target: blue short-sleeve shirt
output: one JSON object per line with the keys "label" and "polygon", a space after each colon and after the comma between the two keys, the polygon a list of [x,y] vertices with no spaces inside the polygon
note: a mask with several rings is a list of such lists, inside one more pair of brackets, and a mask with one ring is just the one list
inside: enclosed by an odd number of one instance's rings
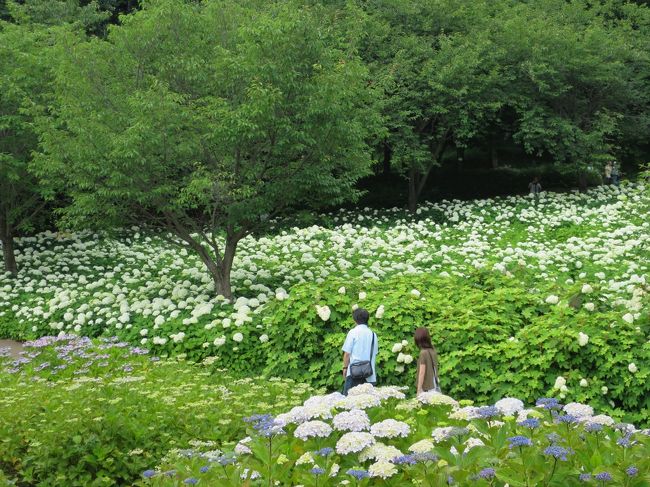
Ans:
{"label": "blue short-sleeve shirt", "polygon": [[[349,331],[343,346],[342,350],[350,354],[350,364],[366,361],[370,359],[373,333],[366,324],[359,324]],[[374,347],[371,363],[372,363],[373,375],[366,379],[367,382],[376,382],[376,368],[375,361],[378,351],[378,339],[375,334]],[[347,375],[350,376],[350,369],[348,366]]]}

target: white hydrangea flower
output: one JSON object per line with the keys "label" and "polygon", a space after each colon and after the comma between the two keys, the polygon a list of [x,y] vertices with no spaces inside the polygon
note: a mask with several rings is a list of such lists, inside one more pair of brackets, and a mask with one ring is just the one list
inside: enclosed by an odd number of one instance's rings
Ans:
{"label": "white hydrangea flower", "polygon": [[566,380],[564,377],[560,376],[559,375],[556,379],[554,386],[554,389],[558,390],[562,388],[562,387],[566,385]]}
{"label": "white hydrangea flower", "polygon": [[582,287],[581,292],[584,294],[588,294],[593,292],[593,287],[588,284],[584,284]]}
{"label": "white hydrangea flower", "polygon": [[412,290],[411,291],[411,295],[417,298],[419,298],[421,295],[420,291],[416,290],[418,289],[414,289]]}
{"label": "white hydrangea flower", "polygon": [[429,452],[434,448],[434,444],[431,440],[423,439],[411,445],[408,450],[414,453],[425,453]]}
{"label": "white hydrangea flower", "polygon": [[459,407],[458,406],[458,402],[452,398],[443,394],[433,391],[429,391],[421,393],[417,396],[417,400],[422,404],[435,405],[449,405],[455,408]]}
{"label": "white hydrangea flower", "polygon": [[400,450],[393,446],[384,444],[380,442],[376,442],[376,443],[365,449],[361,452],[358,459],[363,463],[369,460],[382,461],[391,461],[395,458],[404,455]]}
{"label": "white hydrangea flower", "polygon": [[602,386],[601,388],[601,392],[604,396],[605,395],[608,393],[608,389],[607,386]]}
{"label": "white hydrangea flower", "polygon": [[364,432],[347,432],[338,441],[336,445],[336,451],[338,454],[345,455],[352,453],[358,453],[375,443],[375,438],[370,433]]}
{"label": "white hydrangea flower", "polygon": [[634,373],[635,373],[639,370],[638,369],[635,363],[630,363],[628,366],[628,368],[629,372]]}
{"label": "white hydrangea flower", "polygon": [[563,409],[567,414],[573,416],[577,418],[588,417],[592,416],[594,411],[592,407],[584,404],[573,402],[574,403],[569,403],[564,406]]}
{"label": "white hydrangea flower", "polygon": [[548,304],[552,304],[553,305],[558,304],[559,300],[559,297],[555,295],[550,295],[546,298],[545,302]]}
{"label": "white hydrangea flower", "polygon": [[580,381],[580,386],[583,387],[588,387],[588,383],[587,379],[583,378]]}
{"label": "white hydrangea flower", "polygon": [[366,292],[362,292],[364,291],[360,292],[359,291],[358,297],[360,301],[365,300],[367,296]]}
{"label": "white hydrangea flower", "polygon": [[584,308],[588,311],[593,312],[595,309],[595,304],[591,302],[588,302],[584,304]]}
{"label": "white hydrangea flower", "polygon": [[242,333],[236,332],[232,337],[233,341],[240,343],[242,342],[244,338]]}
{"label": "white hydrangea flower", "polygon": [[346,294],[346,288],[343,286],[342,286],[338,289],[338,293],[343,295]]}
{"label": "white hydrangea flower", "polygon": [[401,421],[398,421],[394,419],[386,419],[386,420],[373,424],[370,431],[374,437],[384,438],[407,437],[410,433],[410,429],[409,425]]}
{"label": "white hydrangea flower", "polygon": [[505,416],[513,416],[520,411],[524,409],[524,404],[521,400],[514,398],[505,398],[496,402],[494,406]]}
{"label": "white hydrangea flower", "polygon": [[391,477],[397,473],[398,471],[395,465],[387,461],[378,461],[370,466],[368,470],[369,475],[373,478],[377,477],[379,478],[386,479]]}
{"label": "white hydrangea flower", "polygon": [[630,313],[626,313],[622,318],[624,321],[630,324],[632,324],[634,321],[634,316]]}
{"label": "white hydrangea flower", "polygon": [[260,342],[265,343],[269,341],[269,336],[266,334],[262,334],[259,338]]}
{"label": "white hydrangea flower", "polygon": [[306,441],[311,438],[324,438],[329,437],[332,431],[332,427],[325,422],[316,420],[317,421],[308,421],[301,424],[297,427],[294,433],[294,436],[304,441]]}
{"label": "white hydrangea flower", "polygon": [[296,465],[313,464],[314,464],[314,460],[313,456],[311,452],[307,452],[300,456],[296,462]]}
{"label": "white hydrangea flower", "polygon": [[395,343],[391,349],[392,353],[396,353],[401,352],[402,348],[403,350],[403,345],[400,343]]}
{"label": "white hydrangea flower", "polygon": [[331,311],[329,307],[327,305],[323,306],[316,305],[315,307],[318,315],[321,319],[321,320],[325,321],[329,320],[329,319],[331,315]]}
{"label": "white hydrangea flower", "polygon": [[383,316],[385,312],[385,309],[383,305],[380,305],[377,309],[375,315],[375,316],[377,319],[381,319]]}
{"label": "white hydrangea flower", "polygon": [[370,429],[370,421],[367,413],[363,410],[357,410],[348,411],[342,412],[333,417],[333,422],[334,428],[339,431],[360,432]]}
{"label": "white hydrangea flower", "polygon": [[582,347],[586,346],[589,341],[589,336],[586,334],[582,332],[579,332],[578,337],[578,342],[581,347]]}

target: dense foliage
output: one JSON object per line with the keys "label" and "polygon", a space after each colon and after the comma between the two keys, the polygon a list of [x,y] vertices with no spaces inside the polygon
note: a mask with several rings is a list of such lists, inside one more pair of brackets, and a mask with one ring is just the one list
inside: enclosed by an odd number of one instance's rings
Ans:
{"label": "dense foliage", "polygon": [[245,432],[242,418],[264,407],[278,412],[301,402],[313,390],[308,386],[282,379],[236,379],[207,360],[198,366],[181,361],[164,361],[151,356],[146,349],[131,346],[112,337],[93,342],[89,339],[63,335],[58,337],[45,337],[27,344],[21,359],[9,358],[5,350],[0,350],[0,475],[19,481],[18,485],[61,486],[124,485],[133,481],[146,466],[160,461],[173,448],[184,448],[191,444],[220,447],[240,437]]}
{"label": "dense foliage", "polygon": [[159,469],[144,471],[144,485],[167,486],[196,483],[223,486],[288,485],[321,486],[335,485],[436,486],[549,486],[610,485],[642,487],[650,484],[650,430],[639,431],[633,425],[618,423],[606,415],[596,414],[590,406],[578,403],[561,404],[555,399],[540,398],[533,409],[525,409],[522,400],[507,397],[490,406],[477,407],[438,393],[426,393],[408,401],[398,388],[375,388],[366,384],[351,390],[347,398],[338,393],[310,398],[302,406],[275,417],[261,414],[248,418],[250,436],[241,440],[233,452],[204,452],[197,448]]}
{"label": "dense foliage", "polygon": [[456,397],[488,402],[513,393],[529,401],[551,392],[575,400],[588,401],[611,414],[642,424],[650,419],[649,383],[648,252],[648,192],[642,185],[624,188],[604,187],[586,194],[545,194],[537,201],[521,197],[470,202],[451,201],[424,206],[416,220],[401,210],[382,212],[337,212],[320,216],[323,226],[290,227],[291,222],[277,222],[276,235],[243,239],[234,277],[237,301],[210,296],[210,280],[192,254],[180,253],[164,242],[135,232],[116,239],[89,234],[46,234],[20,240],[19,261],[24,269],[17,279],[1,277],[0,328],[8,336],[31,338],[60,331],[92,336],[115,335],[163,355],[186,354],[195,361],[214,355],[217,364],[248,375],[265,370],[326,387],[339,387],[340,350],[354,304],[369,308],[380,339],[379,372],[382,383],[405,384],[413,383],[413,328],[428,326],[441,353],[442,385]]}

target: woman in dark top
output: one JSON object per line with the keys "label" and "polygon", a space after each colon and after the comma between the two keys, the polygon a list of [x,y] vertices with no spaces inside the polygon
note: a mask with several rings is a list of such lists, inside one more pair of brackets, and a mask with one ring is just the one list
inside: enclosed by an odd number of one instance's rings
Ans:
{"label": "woman in dark top", "polygon": [[430,334],[426,328],[417,328],[414,335],[414,340],[420,351],[419,357],[417,363],[417,377],[416,375],[417,394],[429,391],[435,391],[440,392],[438,377],[438,360],[437,353],[431,342]]}

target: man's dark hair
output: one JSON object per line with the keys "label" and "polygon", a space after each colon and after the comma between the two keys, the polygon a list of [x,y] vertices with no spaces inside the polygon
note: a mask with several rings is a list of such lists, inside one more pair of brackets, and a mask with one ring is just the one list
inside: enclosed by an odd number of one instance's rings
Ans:
{"label": "man's dark hair", "polygon": [[352,315],[354,320],[357,324],[368,324],[369,316],[369,314],[367,310],[362,308],[358,308],[353,311]]}

